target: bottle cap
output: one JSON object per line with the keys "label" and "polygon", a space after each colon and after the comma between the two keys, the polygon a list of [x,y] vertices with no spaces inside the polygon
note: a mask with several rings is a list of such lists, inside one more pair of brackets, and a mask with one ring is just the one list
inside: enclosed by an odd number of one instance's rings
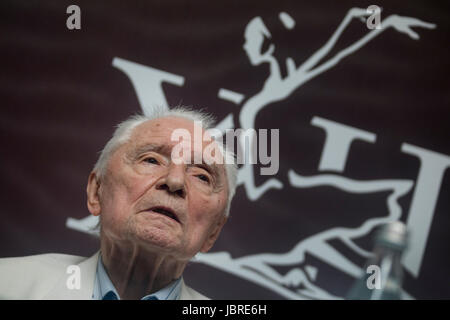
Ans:
{"label": "bottle cap", "polygon": [[393,221],[395,222],[388,223],[382,226],[378,232],[376,238],[376,242],[386,244],[397,248],[402,249],[406,248],[408,239],[408,233],[406,225],[400,221]]}

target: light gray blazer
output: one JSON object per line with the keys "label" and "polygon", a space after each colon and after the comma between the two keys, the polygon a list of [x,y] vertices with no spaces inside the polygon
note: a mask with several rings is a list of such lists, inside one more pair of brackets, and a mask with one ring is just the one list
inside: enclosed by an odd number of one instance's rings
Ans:
{"label": "light gray blazer", "polygon": [[[22,257],[0,259],[0,299],[49,300],[91,300],[93,292],[96,273],[96,269],[99,256],[99,252],[88,258],[63,254],[46,254]],[[208,298],[189,287],[182,281],[179,300],[203,300]],[[75,265],[79,267],[81,281],[79,289],[69,289],[67,282],[69,278],[73,273],[67,273],[68,266]]]}

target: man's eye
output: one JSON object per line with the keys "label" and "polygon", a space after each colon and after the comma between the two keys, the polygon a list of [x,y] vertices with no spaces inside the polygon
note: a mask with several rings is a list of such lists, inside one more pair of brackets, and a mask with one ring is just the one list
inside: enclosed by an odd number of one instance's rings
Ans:
{"label": "man's eye", "polygon": [[209,177],[208,177],[205,175],[201,174],[196,176],[201,180],[209,183],[210,181]]}
{"label": "man's eye", "polygon": [[154,164],[158,164],[158,162],[155,158],[151,157],[147,158],[145,158],[144,161],[148,163]]}

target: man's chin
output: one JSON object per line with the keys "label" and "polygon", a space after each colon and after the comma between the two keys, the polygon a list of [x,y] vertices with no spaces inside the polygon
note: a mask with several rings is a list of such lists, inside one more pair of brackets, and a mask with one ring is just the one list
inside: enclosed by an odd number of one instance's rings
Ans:
{"label": "man's chin", "polygon": [[160,228],[152,227],[141,228],[134,234],[135,242],[139,243],[142,247],[152,251],[171,252],[176,252],[179,247],[179,239],[170,232],[167,232],[167,230],[161,230]]}
{"label": "man's chin", "polygon": [[153,226],[163,228],[177,228],[181,227],[181,223],[173,218],[166,215],[162,214],[152,211],[142,211],[135,216],[137,220],[138,225]]}

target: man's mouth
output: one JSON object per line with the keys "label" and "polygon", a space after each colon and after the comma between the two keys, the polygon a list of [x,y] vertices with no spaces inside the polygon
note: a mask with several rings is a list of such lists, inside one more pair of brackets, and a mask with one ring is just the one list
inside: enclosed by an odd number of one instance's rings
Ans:
{"label": "man's mouth", "polygon": [[180,223],[180,221],[178,217],[173,210],[167,207],[160,206],[156,206],[149,209],[148,211],[151,211],[160,214],[164,215]]}

